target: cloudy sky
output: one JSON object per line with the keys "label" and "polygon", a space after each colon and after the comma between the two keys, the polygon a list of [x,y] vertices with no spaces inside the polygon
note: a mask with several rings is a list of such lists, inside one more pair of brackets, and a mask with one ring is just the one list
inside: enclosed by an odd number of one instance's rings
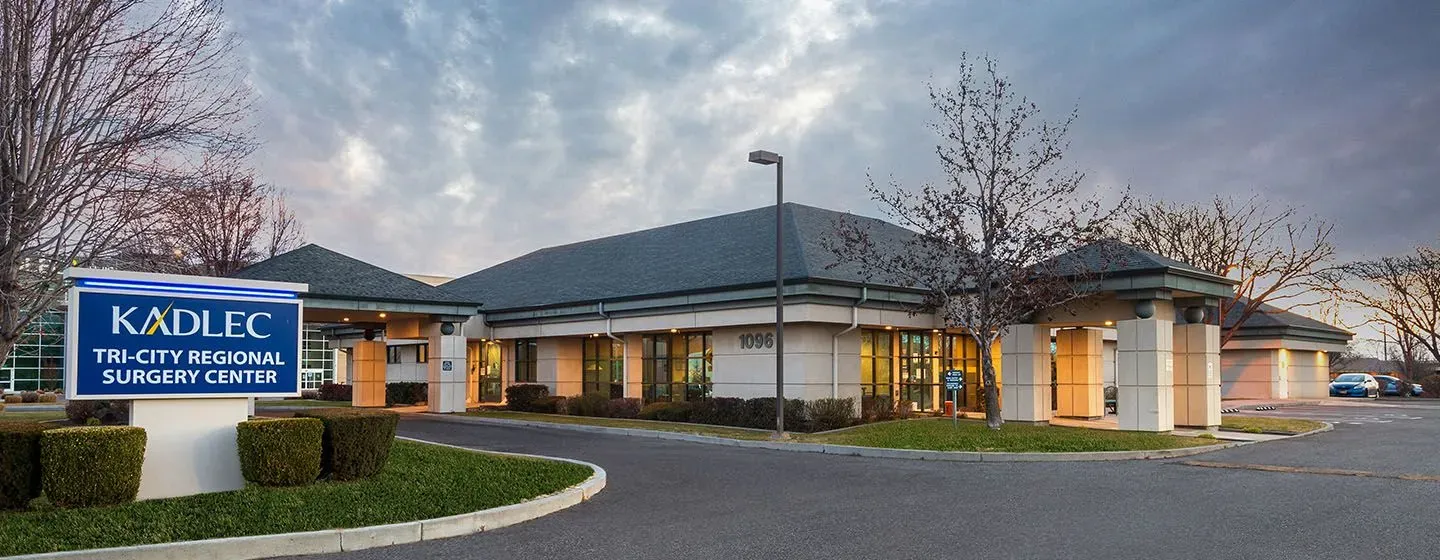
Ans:
{"label": "cloudy sky", "polygon": [[259,96],[259,133],[266,145],[255,161],[266,179],[289,190],[313,242],[403,272],[461,275],[542,247],[770,204],[772,173],[745,162],[746,151],[763,147],[786,155],[788,200],[875,216],[864,188],[866,170],[912,183],[935,177],[925,80],[952,78],[960,52],[987,53],[1052,117],[1079,107],[1069,164],[1089,172],[1091,182],[1178,201],[1256,193],[1336,222],[1340,247],[1348,256],[1393,252],[1437,238],[1440,179],[1440,4],[1413,0],[963,2],[947,0],[560,1],[334,1],[248,0],[227,5]]}

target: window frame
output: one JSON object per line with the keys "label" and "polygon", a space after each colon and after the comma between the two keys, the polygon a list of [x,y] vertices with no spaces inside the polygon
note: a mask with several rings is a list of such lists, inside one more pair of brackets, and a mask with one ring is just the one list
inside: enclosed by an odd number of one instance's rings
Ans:
{"label": "window frame", "polygon": [[518,384],[525,383],[532,384],[538,382],[538,339],[532,338],[515,339],[514,354],[514,383]]}
{"label": "window frame", "polygon": [[611,398],[624,398],[625,381],[624,376],[624,362],[625,346],[623,341],[613,339],[606,336],[596,337],[592,336],[582,340],[582,394],[588,394],[593,392],[605,394]]}
{"label": "window frame", "polygon": [[[713,393],[713,366],[714,340],[712,331],[691,331],[668,333],[648,333],[642,335],[642,356],[641,397],[643,403],[696,401],[709,398]],[[684,349],[677,352],[676,341],[685,345]],[[699,348],[692,348],[692,343],[698,338]]]}

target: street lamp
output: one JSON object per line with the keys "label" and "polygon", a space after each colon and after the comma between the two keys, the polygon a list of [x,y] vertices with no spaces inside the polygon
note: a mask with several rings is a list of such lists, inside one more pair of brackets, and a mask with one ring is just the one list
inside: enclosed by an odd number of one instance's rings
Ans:
{"label": "street lamp", "polygon": [[776,350],[776,431],[774,438],[785,439],[784,422],[784,381],[783,293],[783,213],[782,209],[783,197],[783,157],[776,153],[762,150],[749,152],[748,160],[752,163],[776,166],[776,202],[775,207],[776,229],[776,261],[775,276],[776,292],[775,296],[776,330],[775,346]]}

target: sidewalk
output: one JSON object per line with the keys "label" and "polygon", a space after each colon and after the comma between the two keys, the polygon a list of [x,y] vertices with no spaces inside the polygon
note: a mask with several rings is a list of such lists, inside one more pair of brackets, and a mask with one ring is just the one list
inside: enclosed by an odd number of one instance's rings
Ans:
{"label": "sidewalk", "polygon": [[[1269,441],[1288,438],[1293,436],[1270,434],[1258,434],[1234,431],[1208,430],[1178,428],[1170,432],[1175,435],[1193,437],[1206,433],[1213,435],[1217,440],[1256,442]],[[1118,430],[1118,421],[1114,415],[1108,415],[1098,420],[1088,420],[1069,418],[1052,418],[1049,423],[1054,426],[1061,426],[1108,430]]]}

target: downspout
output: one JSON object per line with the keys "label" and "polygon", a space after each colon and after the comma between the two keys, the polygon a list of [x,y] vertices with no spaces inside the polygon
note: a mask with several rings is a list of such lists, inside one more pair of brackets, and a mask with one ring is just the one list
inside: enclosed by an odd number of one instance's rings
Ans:
{"label": "downspout", "polygon": [[605,335],[612,340],[620,342],[622,347],[622,394],[628,391],[630,379],[628,368],[628,345],[624,339],[613,334],[612,329],[612,319],[604,310],[604,301],[598,303],[598,314],[606,320]]}
{"label": "downspout", "polygon": [[836,334],[832,338],[832,393],[831,398],[838,398],[838,340],[841,336],[853,331],[858,328],[858,308],[868,301],[868,287],[862,286],[862,297],[852,305],[852,320],[850,326]]}

